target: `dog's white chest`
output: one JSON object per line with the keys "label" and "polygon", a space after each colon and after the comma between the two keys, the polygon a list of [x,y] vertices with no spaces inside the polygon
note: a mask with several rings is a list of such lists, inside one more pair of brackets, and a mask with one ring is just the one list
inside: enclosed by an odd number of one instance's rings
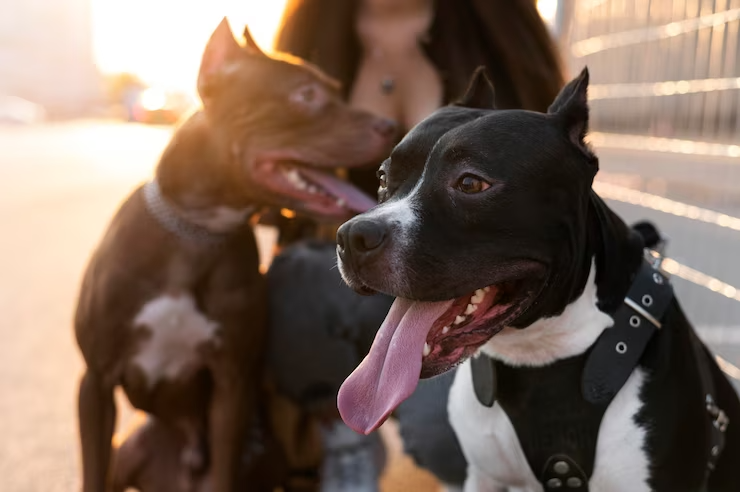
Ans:
{"label": "dog's white chest", "polygon": [[[543,490],[529,466],[510,420],[499,404],[489,408],[479,403],[473,389],[470,361],[459,368],[450,392],[449,407],[450,420],[470,466],[465,492],[498,492],[502,490],[526,492],[539,492]],[[638,396],[646,375],[638,368],[632,375],[606,411],[599,430],[594,468],[589,484],[591,490],[603,492],[618,492],[623,491],[646,492],[650,490],[647,484],[649,462],[644,450],[645,440],[645,429],[637,425],[634,419],[642,404]]]}
{"label": "dog's white chest", "polygon": [[138,330],[145,330],[146,334],[139,345],[133,361],[144,373],[150,386],[163,379],[174,379],[185,371],[195,369],[202,364],[201,350],[207,344],[217,343],[217,335],[218,325],[198,311],[193,297],[187,294],[176,296],[164,295],[153,300],[144,305],[134,320],[134,327]]}

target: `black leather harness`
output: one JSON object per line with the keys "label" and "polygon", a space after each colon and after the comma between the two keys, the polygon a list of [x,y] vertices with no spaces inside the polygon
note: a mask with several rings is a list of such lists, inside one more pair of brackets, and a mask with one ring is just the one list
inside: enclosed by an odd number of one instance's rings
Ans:
{"label": "black leather harness", "polygon": [[[614,326],[604,331],[589,351],[583,355],[557,361],[545,367],[535,368],[513,368],[484,355],[474,358],[471,362],[474,389],[480,404],[489,407],[498,401],[511,420],[530,466],[547,492],[561,491],[586,492],[593,470],[599,426],[609,404],[626,382],[638,364],[653,335],[663,327],[661,323],[674,296],[670,282],[657,266],[645,260],[635,277],[623,303],[613,315]],[[709,355],[692,330],[691,337],[708,414],[707,423],[711,437],[707,451],[707,470],[704,487],[724,447],[724,432],[728,424],[728,418],[715,402]]]}

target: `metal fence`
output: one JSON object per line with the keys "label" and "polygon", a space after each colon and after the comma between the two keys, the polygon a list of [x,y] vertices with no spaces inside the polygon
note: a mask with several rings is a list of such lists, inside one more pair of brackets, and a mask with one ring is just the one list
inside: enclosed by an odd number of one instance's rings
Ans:
{"label": "metal fence", "polygon": [[566,58],[572,73],[576,73],[585,65],[589,66],[592,77],[590,96],[593,112],[592,126],[597,131],[727,143],[740,143],[740,52],[738,48],[740,24],[740,0],[583,0],[569,2],[565,0],[561,4],[567,15],[563,28],[567,35],[562,37],[566,52]]}

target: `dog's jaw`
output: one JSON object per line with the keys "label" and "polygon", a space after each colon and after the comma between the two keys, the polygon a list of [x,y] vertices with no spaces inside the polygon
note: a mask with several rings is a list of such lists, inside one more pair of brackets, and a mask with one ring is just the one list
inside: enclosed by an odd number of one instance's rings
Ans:
{"label": "dog's jaw", "polygon": [[484,343],[528,308],[540,291],[525,281],[512,281],[479,288],[469,295],[456,299],[428,302],[397,298],[378,332],[368,355],[341,387],[338,397],[338,407],[345,422],[358,432],[369,433],[376,429],[396,406],[413,392],[420,378],[432,377],[447,371],[469,357]]}
{"label": "dog's jaw", "polygon": [[521,366],[535,367],[547,365],[557,360],[581,354],[593,344],[603,331],[613,325],[613,319],[598,308],[595,261],[593,261],[586,287],[580,297],[566,307],[561,315],[539,319],[525,329],[505,328],[497,335],[481,346],[481,352],[514,367]]}

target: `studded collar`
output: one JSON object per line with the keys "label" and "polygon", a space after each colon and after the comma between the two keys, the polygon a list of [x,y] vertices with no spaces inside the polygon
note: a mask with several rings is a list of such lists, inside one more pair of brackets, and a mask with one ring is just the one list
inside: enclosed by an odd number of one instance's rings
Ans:
{"label": "studded collar", "polygon": [[[146,209],[159,225],[182,241],[211,247],[220,245],[231,235],[227,232],[223,233],[215,232],[192,222],[183,217],[167,199],[162,193],[158,182],[154,179],[143,186],[143,195]],[[250,209],[249,215],[254,212]]]}

